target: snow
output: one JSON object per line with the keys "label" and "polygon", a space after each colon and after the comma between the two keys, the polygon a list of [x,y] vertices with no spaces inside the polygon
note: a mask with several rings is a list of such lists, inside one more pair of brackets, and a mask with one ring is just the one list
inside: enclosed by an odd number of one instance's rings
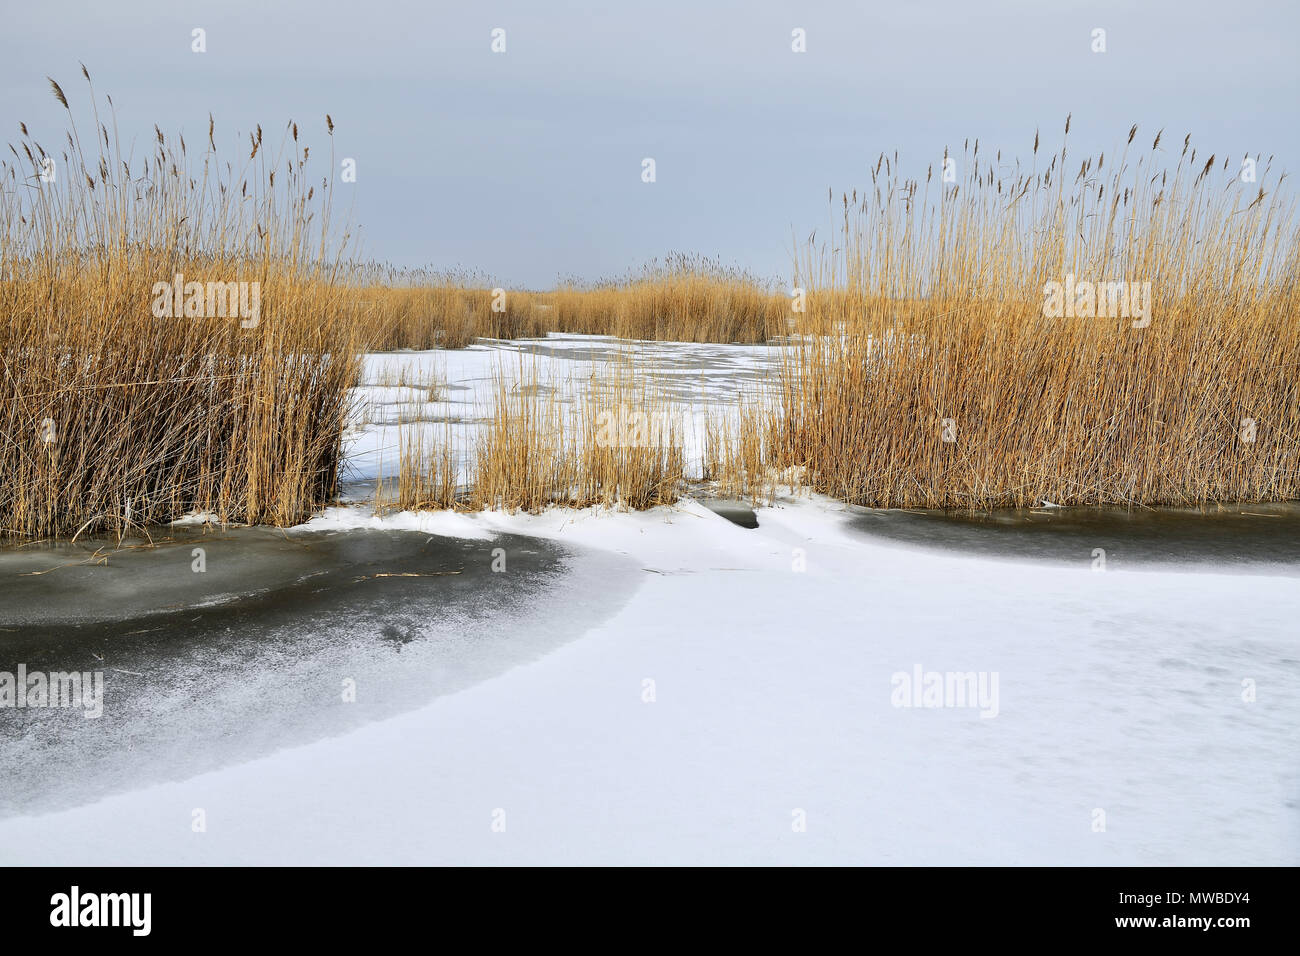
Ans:
{"label": "snow", "polygon": [[[0,864],[1027,864],[1261,865],[1299,863],[1300,591],[1282,569],[1233,574],[1174,568],[1094,571],[1086,555],[1075,566],[910,548],[868,533],[852,509],[820,496],[786,493],[745,530],[693,500],[646,512],[553,509],[542,514],[374,514],[357,503],[325,510],[304,530],[401,529],[490,543],[505,534],[560,544],[572,565],[543,602],[500,610],[486,626],[541,648],[405,711],[184,779],[147,785],[53,813],[0,820]],[[399,419],[470,440],[489,411],[495,373],[535,368],[571,402],[597,363],[628,347],[599,337],[563,336],[536,343],[487,343],[461,351],[371,356],[358,400],[370,408],[350,434],[352,477],[396,474]],[[632,347],[638,368],[651,369],[696,416],[769,378],[779,349],[642,343]],[[919,672],[975,674],[996,680],[996,707],[900,707],[896,676]],[[433,402],[424,387],[389,384],[403,367],[436,378]],[[194,809],[205,812],[206,832],[191,829]],[[287,662],[276,679],[295,680]]]}
{"label": "snow", "polygon": [[[790,498],[760,511],[758,530],[741,529],[692,501],[644,513],[594,511],[456,516],[456,531],[522,533],[608,554],[641,570],[641,586],[610,616],[552,652],[409,713],[180,782],[151,786],[57,814],[0,821],[0,854],[7,863],[720,863],[1259,864],[1296,862],[1297,620],[1300,598],[1292,580],[1265,575],[1108,572],[957,557],[883,544],[850,528],[846,508],[821,498]],[[997,672],[999,713],[989,720],[973,708],[924,709],[893,707],[891,677],[920,665],[927,670]],[[578,604],[603,586],[598,567],[567,586]],[[522,616],[510,627],[550,628],[557,622]],[[204,808],[208,831],[191,832],[191,809]],[[342,508],[317,520],[338,528],[349,520]],[[1258,701],[1243,702],[1241,680],[1256,681]],[[1092,832],[1096,809],[1105,810],[1106,832]],[[644,702],[645,679],[654,681],[654,702]]]}
{"label": "snow", "polygon": [[[682,427],[687,474],[697,474],[702,454],[706,415],[718,423],[735,422],[738,394],[750,401],[764,401],[781,356],[780,346],[696,343],[631,342],[606,336],[555,334],[539,340],[486,340],[462,350],[372,354],[366,357],[361,387],[354,392],[354,420],[348,431],[346,480],[361,483],[398,474],[402,439],[422,437],[426,450],[448,443],[453,449],[463,483],[473,443],[494,413],[498,380],[551,389],[564,416],[572,415],[573,403],[588,394],[593,376],[606,375],[614,368],[629,370],[663,399],[668,416]],[[426,383],[433,388],[386,384],[396,381]]]}
{"label": "snow", "polygon": [[494,532],[470,516],[453,512],[405,512],[379,517],[364,510],[351,507],[328,507],[299,528],[306,531],[344,531],[362,528],[415,531],[430,535],[475,540],[492,540]]}

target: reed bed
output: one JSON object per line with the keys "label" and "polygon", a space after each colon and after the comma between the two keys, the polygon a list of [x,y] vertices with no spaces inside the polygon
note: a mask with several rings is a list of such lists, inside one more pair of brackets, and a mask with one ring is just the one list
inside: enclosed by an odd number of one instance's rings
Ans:
{"label": "reed bed", "polygon": [[[788,355],[778,412],[769,424],[772,465],[803,467],[814,488],[851,502],[882,507],[984,508],[1039,505],[1195,505],[1223,501],[1291,500],[1300,497],[1300,263],[1293,205],[1278,196],[1282,176],[1262,157],[1203,156],[1186,140],[1171,145],[1134,127],[1119,151],[1071,161],[1066,144],[1049,157],[1040,155],[1037,134],[1028,167],[966,146],[955,166],[966,174],[949,185],[934,168],[923,182],[901,176],[897,156],[880,158],[865,194],[843,195],[835,205],[836,250],[811,240],[800,257],[797,283],[809,286],[808,338]],[[1083,282],[1126,283],[1099,307],[1080,291]]]}
{"label": "reed bed", "polygon": [[541,337],[555,329],[544,294],[498,288],[490,279],[477,273],[395,269],[370,264],[354,265],[342,293],[345,313],[370,352],[405,349],[464,348],[482,337],[499,339]]}
{"label": "reed bed", "polygon": [[[335,491],[349,391],[359,371],[358,336],[342,317],[341,246],[330,247],[330,182],[313,183],[297,125],[289,123],[278,146],[264,144],[260,126],[244,148],[219,152],[214,121],[198,147],[158,130],[145,156],[125,153],[108,98],[105,114],[83,67],[91,123],[78,125],[63,87],[50,81],[56,101],[67,111],[67,141],[49,150],[21,127],[22,139],[0,171],[0,536],[38,536],[124,530],[202,510],[227,521],[290,524],[301,520]],[[173,313],[158,292],[177,278],[201,284],[195,297],[186,285]],[[214,288],[206,283],[236,283],[234,297]]]}
{"label": "reed bed", "polygon": [[607,335],[628,339],[695,342],[758,343],[789,333],[795,317],[791,298],[747,273],[701,256],[675,255],[620,277],[589,283],[567,280],[556,290],[543,292],[502,288],[478,273],[399,270],[372,265],[356,268],[345,291],[348,312],[370,350],[462,348],[481,338],[536,338],[552,333]]}
{"label": "reed bed", "polygon": [[623,370],[610,375],[569,401],[558,386],[540,382],[534,372],[515,377],[498,370],[491,413],[481,433],[466,447],[458,446],[449,431],[435,438],[419,427],[403,431],[395,505],[403,510],[496,510],[538,512],[552,506],[644,509],[678,500],[684,484],[683,425],[652,385]]}
{"label": "reed bed", "polygon": [[[746,500],[753,506],[770,505],[776,501],[778,486],[782,481],[772,463],[772,450],[769,444],[773,433],[774,411],[762,398],[748,397],[740,399],[732,415],[713,414],[705,416],[700,467],[700,477],[710,493],[719,497]],[[788,475],[783,483],[793,485]]]}
{"label": "reed bed", "polygon": [[575,333],[615,335],[626,339],[759,344],[789,333],[794,315],[791,298],[746,272],[700,256],[677,254],[625,276],[588,285],[568,282],[553,294],[556,330]]}
{"label": "reed bed", "polygon": [[[1028,164],[980,154],[978,141],[917,180],[903,176],[896,156],[879,158],[869,188],[832,204],[832,245],[810,238],[795,264],[796,299],[717,261],[682,255],[612,280],[542,292],[501,290],[480,274],[412,272],[358,264],[331,222],[331,179],[314,181],[296,123],[287,124],[278,146],[264,145],[260,126],[241,151],[219,153],[214,121],[197,149],[158,130],[146,156],[126,155],[85,74],[92,125],[79,128],[62,87],[51,87],[69,122],[66,143],[49,151],[26,131],[0,167],[0,535],[25,537],[126,530],[201,510],[228,521],[285,525],[301,521],[335,493],[344,433],[363,350],[460,348],[480,338],[522,338],[563,331],[644,340],[787,343],[775,398],[746,402],[705,423],[700,477],[716,493],[770,502],[778,474],[853,503],[889,507],[980,508],[1053,504],[1179,505],[1300,498],[1300,235],[1271,160],[1200,158],[1192,145],[1140,139],[1134,126],[1119,152],[1070,161],[1067,146],[1040,157],[1037,134]],[[414,429],[403,438],[396,503],[404,508],[539,510],[554,505],[644,508],[672,502],[687,489],[683,425],[654,383],[627,365],[568,392],[533,379],[499,376],[492,415],[469,449]]]}

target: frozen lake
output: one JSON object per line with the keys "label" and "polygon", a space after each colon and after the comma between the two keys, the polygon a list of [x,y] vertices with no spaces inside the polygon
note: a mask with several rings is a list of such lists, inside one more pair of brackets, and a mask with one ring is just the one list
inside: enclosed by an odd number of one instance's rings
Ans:
{"label": "frozen lake", "polygon": [[[1248,505],[1211,515],[1050,510],[957,518],[850,508],[817,496],[787,494],[753,513],[690,501],[642,513],[554,510],[541,515],[373,515],[365,502],[342,503],[295,531],[174,529],[163,548],[113,551],[98,565],[97,544],[0,552],[0,670],[104,670],[104,716],[88,720],[75,711],[0,709],[0,863],[391,863],[1294,864],[1300,861],[1300,606],[1293,508]],[[566,337],[542,343],[495,343],[462,352],[372,356],[363,399],[372,413],[352,434],[354,494],[384,471],[399,418],[473,432],[497,362],[535,361],[573,394],[608,341]],[[683,402],[703,410],[769,378],[776,348],[655,345],[636,354],[638,368],[656,367]],[[930,676],[971,675],[972,698],[927,697]],[[437,370],[438,393],[391,382],[402,362]],[[193,547],[205,547],[207,571],[192,570]]]}

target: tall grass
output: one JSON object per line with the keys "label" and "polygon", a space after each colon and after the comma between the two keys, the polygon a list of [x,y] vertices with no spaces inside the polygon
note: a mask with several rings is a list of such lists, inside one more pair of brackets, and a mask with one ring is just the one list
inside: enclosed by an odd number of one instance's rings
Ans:
{"label": "tall grass", "polygon": [[786,484],[794,484],[791,476],[779,476],[771,464],[772,451],[769,446],[774,420],[773,411],[761,396],[739,397],[733,414],[709,414],[703,423],[701,478],[717,496],[745,500],[756,506],[775,503],[779,478],[784,477]]}
{"label": "tall grass", "polygon": [[590,334],[608,334],[630,339],[733,343],[760,343],[790,332],[791,299],[744,271],[701,256],[678,254],[625,276],[588,285],[568,283],[553,294],[557,330]]}
{"label": "tall grass", "polygon": [[538,380],[535,370],[516,376],[499,369],[494,380],[493,408],[481,433],[466,447],[457,447],[450,435],[430,436],[417,427],[402,434],[396,504],[404,510],[480,509],[537,512],[551,506],[580,507],[600,506],[642,509],[677,501],[684,483],[683,426],[651,384],[626,369],[610,372],[573,400],[563,400],[561,388]]}
{"label": "tall grass", "polygon": [[355,265],[342,292],[346,314],[371,352],[403,349],[464,348],[480,338],[540,337],[556,329],[543,295],[526,291],[500,289],[488,278],[477,273],[459,271],[437,272],[421,269],[396,269],[375,264]]}
{"label": "tall grass", "polygon": [[[1069,162],[1068,147],[1040,157],[1038,136],[1026,165],[965,145],[950,183],[939,164],[922,181],[903,176],[896,156],[880,158],[866,192],[840,196],[830,245],[811,239],[797,260],[793,285],[806,291],[806,311],[747,273],[684,255],[613,280],[540,292],[495,289],[485,277],[358,266],[330,220],[331,181],[313,182],[297,124],[288,123],[278,146],[265,145],[259,126],[244,150],[219,152],[214,121],[198,149],[157,129],[145,156],[124,155],[108,98],[104,118],[86,73],[90,121],[78,126],[64,89],[50,82],[69,123],[65,144],[49,150],[26,131],[0,167],[0,535],[34,536],[128,529],[202,509],[226,521],[299,522],[335,492],[349,399],[363,349],[462,347],[479,338],[519,338],[559,331],[678,341],[763,342],[792,333],[772,410],[753,403],[705,424],[702,475],[718,492],[770,500],[777,469],[847,501],[880,506],[989,507],[1038,504],[1181,504],[1300,498],[1300,234],[1271,162],[1255,156],[1256,181],[1243,182],[1243,163],[1129,133],[1120,151]],[[641,508],[676,500],[687,476],[678,425],[648,441],[609,436],[610,412],[624,409],[671,422],[663,394],[627,368],[567,402],[543,383],[498,380],[494,414],[471,449],[419,437],[405,445],[396,485],[402,507],[526,509],[601,504]],[[210,313],[159,317],[156,285],[184,281],[258,283],[261,310],[255,322]],[[1051,282],[1149,283],[1150,299],[1130,314],[1058,315],[1048,309]]]}
{"label": "tall grass", "polygon": [[[1028,166],[967,147],[956,161],[965,176],[945,185],[938,165],[921,181],[901,176],[897,156],[880,158],[866,193],[839,198],[836,250],[811,241],[800,258],[796,282],[811,288],[807,328],[816,333],[790,354],[771,440],[774,464],[804,466],[815,488],[853,502],[879,506],[984,507],[1060,504],[1193,504],[1300,498],[1300,256],[1292,204],[1279,198],[1280,176],[1259,156],[1255,183],[1242,181],[1242,159],[1199,156],[1188,140],[1168,146],[1160,134],[1139,139],[1134,126],[1120,151],[1070,161],[1067,147],[1041,156],[1037,135]],[[1148,316],[1049,317],[1046,285],[1072,276],[1078,280],[1151,283]]]}
{"label": "tall grass", "polygon": [[[229,520],[283,524],[299,521],[335,490],[348,391],[358,374],[357,333],[341,316],[340,248],[330,248],[330,182],[309,182],[308,150],[291,122],[277,145],[266,144],[259,126],[244,150],[218,151],[215,123],[209,117],[206,140],[195,145],[157,130],[145,156],[125,153],[109,98],[104,115],[84,67],[90,121],[74,122],[71,100],[53,80],[52,93],[68,115],[67,141],[49,149],[21,128],[22,138],[0,172],[0,534],[32,536],[114,530],[165,520],[199,508]],[[236,317],[155,317],[155,287],[179,274],[188,282],[260,282],[260,314],[254,327]]]}
{"label": "tall grass", "polygon": [[555,290],[543,292],[500,288],[490,278],[476,273],[394,269],[372,264],[355,270],[344,292],[349,316],[371,350],[462,348],[481,338],[542,337],[550,333],[609,335],[628,339],[757,344],[789,333],[793,316],[790,298],[744,271],[701,256],[675,255],[623,276],[587,284],[568,279]]}

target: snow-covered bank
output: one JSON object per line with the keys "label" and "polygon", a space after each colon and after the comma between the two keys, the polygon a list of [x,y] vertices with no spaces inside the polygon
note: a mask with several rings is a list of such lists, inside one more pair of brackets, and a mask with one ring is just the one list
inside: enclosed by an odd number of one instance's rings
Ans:
{"label": "snow-covered bank", "polygon": [[593,380],[607,380],[621,370],[634,370],[637,380],[663,401],[664,409],[681,429],[688,474],[697,471],[703,450],[705,416],[726,422],[736,418],[738,396],[761,400],[780,360],[781,346],[662,342],[633,342],[605,336],[554,334],[538,340],[483,340],[467,349],[373,354],[366,357],[362,386],[354,390],[354,419],[348,431],[344,480],[369,483],[378,476],[397,476],[402,440],[422,436],[426,449],[448,443],[456,456],[463,481],[474,442],[494,415],[499,378],[512,387],[537,387],[553,395],[558,408],[567,415],[590,394]]}
{"label": "snow-covered bank", "polygon": [[[840,506],[821,499],[791,499],[759,512],[759,529],[741,529],[693,502],[641,514],[556,511],[537,516],[490,514],[455,517],[480,533],[511,532],[610,553],[641,567],[641,586],[616,611],[548,653],[416,710],[330,738],[177,782],[151,786],[55,814],[0,820],[0,863],[1072,863],[1260,864],[1299,862],[1297,730],[1300,726],[1300,596],[1291,577],[1079,570],[909,550],[857,533]],[[996,674],[996,708],[901,706],[898,675],[916,672]],[[564,608],[505,625],[521,629],[563,627]],[[597,561],[589,563],[572,601],[606,587]],[[317,520],[335,527],[370,517],[343,508]],[[192,831],[193,810],[203,809],[207,832]]]}

